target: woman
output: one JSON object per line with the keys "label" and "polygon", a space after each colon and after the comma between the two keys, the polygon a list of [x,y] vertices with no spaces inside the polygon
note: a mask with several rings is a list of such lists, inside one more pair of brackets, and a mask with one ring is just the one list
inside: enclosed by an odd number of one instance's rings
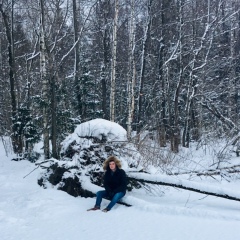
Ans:
{"label": "woman", "polygon": [[107,207],[103,210],[103,212],[107,212],[111,210],[114,205],[126,194],[127,184],[126,175],[125,171],[121,168],[121,163],[115,156],[111,156],[104,162],[103,167],[104,171],[105,169],[104,180],[104,186],[105,190],[99,191],[97,193],[96,203],[94,207],[88,210],[99,210],[102,200],[102,198],[107,198],[111,200]]}

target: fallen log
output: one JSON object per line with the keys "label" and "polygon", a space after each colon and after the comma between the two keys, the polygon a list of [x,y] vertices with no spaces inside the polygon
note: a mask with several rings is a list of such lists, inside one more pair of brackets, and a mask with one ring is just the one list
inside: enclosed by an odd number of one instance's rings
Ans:
{"label": "fallen log", "polygon": [[197,176],[209,176],[225,174],[239,173],[240,171],[240,165],[234,165],[230,167],[226,167],[215,169],[211,169],[203,171],[196,171],[180,172],[168,173],[169,176],[174,175],[182,175],[187,174],[191,175],[195,174]]}
{"label": "fallen log", "polygon": [[179,179],[168,176],[162,175],[152,175],[144,173],[134,173],[128,172],[128,176],[129,180],[136,180],[142,183],[147,183],[159,185],[169,186],[178,188],[203,194],[210,195],[214,196],[231,200],[240,201],[240,193],[238,193],[212,185],[208,185],[201,183],[184,180]]}

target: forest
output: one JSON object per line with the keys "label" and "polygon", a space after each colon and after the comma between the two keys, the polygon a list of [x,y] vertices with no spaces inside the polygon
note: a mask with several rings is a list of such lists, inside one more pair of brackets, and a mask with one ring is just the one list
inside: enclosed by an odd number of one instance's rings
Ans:
{"label": "forest", "polygon": [[31,153],[34,145],[41,139],[44,143],[44,155],[46,160],[51,157],[59,159],[60,153],[60,143],[71,133],[78,124],[97,118],[102,118],[119,124],[127,130],[128,140],[141,147],[140,133],[147,132],[149,137],[155,139],[159,147],[164,148],[168,147],[171,152],[178,153],[180,147],[188,148],[191,142],[207,143],[210,137],[228,139],[229,144],[236,145],[236,152],[238,156],[239,125],[240,47],[240,1],[235,0],[28,0],[0,0],[0,7],[0,54],[0,135],[4,141],[4,136],[10,137],[14,152],[20,156]]}

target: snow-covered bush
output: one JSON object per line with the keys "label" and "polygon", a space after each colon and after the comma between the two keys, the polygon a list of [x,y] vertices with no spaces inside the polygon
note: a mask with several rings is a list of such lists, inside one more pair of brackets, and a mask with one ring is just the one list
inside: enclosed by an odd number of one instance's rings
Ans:
{"label": "snow-covered bush", "polygon": [[116,123],[101,119],[95,119],[78,125],[74,132],[65,139],[62,143],[61,154],[61,160],[51,159],[44,163],[39,163],[43,170],[38,183],[44,187],[54,186],[58,189],[63,190],[74,196],[92,196],[93,192],[89,191],[87,186],[93,184],[101,186],[103,172],[102,165],[106,158],[112,155],[117,156],[120,160],[122,164],[122,168],[127,172],[130,170],[134,171],[138,171],[140,167],[138,163],[142,161],[142,157],[133,144],[127,141],[127,137],[126,130]]}

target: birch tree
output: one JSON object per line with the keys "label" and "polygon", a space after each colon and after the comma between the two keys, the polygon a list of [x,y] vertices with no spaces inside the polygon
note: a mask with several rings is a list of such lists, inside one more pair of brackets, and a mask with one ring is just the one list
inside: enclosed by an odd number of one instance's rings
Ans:
{"label": "birch tree", "polygon": [[74,37],[74,42],[76,42],[76,45],[74,49],[74,76],[75,88],[75,92],[77,100],[77,110],[79,115],[83,114],[82,113],[82,98],[81,94],[82,94],[80,83],[80,42],[78,41],[79,37],[80,29],[80,10],[79,1],[75,0],[72,0],[73,12],[73,17]]}
{"label": "birch tree", "polygon": [[132,127],[134,108],[134,100],[135,102],[134,95],[134,91],[136,75],[135,57],[134,52],[135,54],[135,0],[131,0],[131,10],[129,36],[129,61],[128,80],[128,84],[127,88],[128,92],[128,109],[127,128],[127,136],[129,140],[131,139]]}
{"label": "birch tree", "polygon": [[112,66],[111,79],[110,98],[110,120],[114,122],[115,120],[115,103],[116,79],[116,74],[117,56],[117,38],[118,22],[118,18],[119,4],[118,0],[115,0],[115,12],[114,16],[113,33],[113,37],[112,56]]}
{"label": "birch tree", "polygon": [[49,91],[49,86],[47,78],[46,57],[46,51],[45,34],[45,30],[44,23],[45,25],[44,12],[44,0],[39,0],[40,18],[39,33],[40,39],[39,37],[40,55],[40,70],[42,85],[42,98],[44,103],[43,110],[43,132],[44,152],[44,156],[46,160],[50,157],[49,138],[49,125],[48,98],[49,94],[48,89]]}

